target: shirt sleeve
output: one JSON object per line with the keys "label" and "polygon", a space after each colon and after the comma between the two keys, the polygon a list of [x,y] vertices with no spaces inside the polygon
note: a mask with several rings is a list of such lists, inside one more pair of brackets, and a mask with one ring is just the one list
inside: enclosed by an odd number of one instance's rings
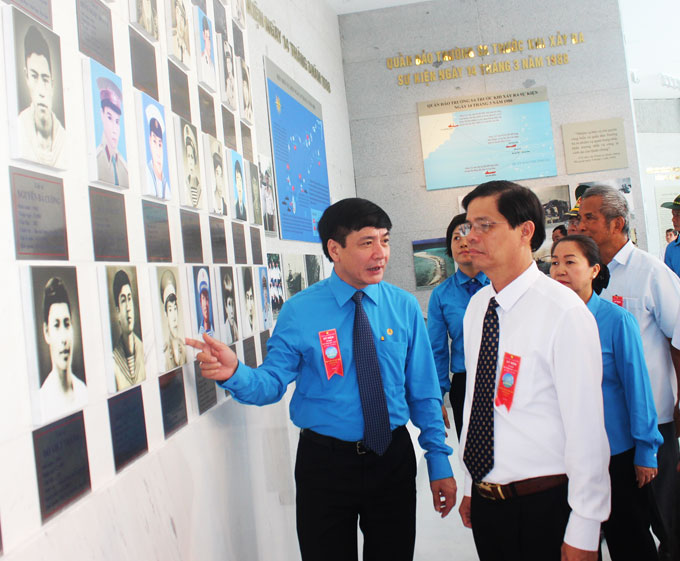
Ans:
{"label": "shirt sleeve", "polygon": [[297,377],[300,368],[301,356],[296,346],[299,336],[296,326],[296,316],[294,307],[284,304],[279,315],[277,323],[271,338],[267,342],[267,355],[262,365],[257,368],[251,368],[239,362],[238,368],[232,377],[218,385],[223,388],[229,390],[238,402],[251,405],[265,405],[279,401],[285,393],[288,385]]}
{"label": "shirt sleeve", "polygon": [[448,457],[453,451],[445,442],[445,431],[441,408],[442,401],[439,392],[436,371],[426,327],[417,303],[413,300],[409,309],[413,319],[405,370],[406,397],[412,422],[420,429],[419,444],[425,451],[429,477],[430,481],[452,477],[452,471]]}
{"label": "shirt sleeve", "polygon": [[442,396],[443,396],[450,390],[451,384],[449,375],[450,355],[448,328],[443,314],[439,290],[435,289],[431,295],[428,306],[428,313],[427,328]]}
{"label": "shirt sleeve", "polygon": [[[551,368],[565,435],[565,463],[568,480],[568,502],[572,509],[565,533],[564,541],[573,547],[590,551],[598,550],[600,523],[607,519],[610,509],[610,482],[608,470],[610,451],[604,423],[602,388],[602,358],[598,330],[593,316],[586,306],[569,308],[560,318],[553,318],[558,328],[555,332],[555,339],[550,341],[553,351]],[[574,365],[574,352],[578,350],[578,364]]]}
{"label": "shirt sleeve", "polygon": [[651,291],[651,301],[646,301],[645,304],[654,316],[657,324],[662,332],[668,339],[672,339],[673,347],[680,348],[680,337],[676,337],[674,332],[678,332],[677,326],[680,313],[680,280],[674,272],[667,266],[658,266],[652,275],[650,275]]}
{"label": "shirt sleeve", "polygon": [[631,435],[635,442],[635,465],[657,468],[657,451],[663,440],[657,428],[658,421],[647,368],[638,324],[634,316],[625,312],[615,326],[614,343],[614,356],[618,375],[623,387],[630,420]]}

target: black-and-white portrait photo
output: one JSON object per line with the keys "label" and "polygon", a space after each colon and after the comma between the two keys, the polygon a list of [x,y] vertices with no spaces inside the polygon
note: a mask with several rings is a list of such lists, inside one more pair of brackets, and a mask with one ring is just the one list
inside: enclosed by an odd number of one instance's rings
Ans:
{"label": "black-and-white portrait photo", "polygon": [[226,214],[227,210],[226,197],[228,197],[225,186],[225,179],[224,150],[222,144],[215,138],[205,134],[205,144],[207,157],[206,172],[209,177],[209,183],[212,187],[211,192],[211,198],[210,211],[218,214]]}
{"label": "black-and-white portrait photo", "polygon": [[179,275],[177,267],[160,267],[157,269],[158,291],[160,302],[160,321],[163,339],[162,350],[164,371],[168,371],[181,366],[186,363],[186,350],[184,339],[183,303],[181,300],[178,282]]}
{"label": "black-and-white portrait photo", "polygon": [[38,361],[39,385],[38,395],[41,423],[63,417],[76,410],[83,408],[88,401],[83,355],[82,335],[76,271],[76,267],[31,267],[36,348]]}
{"label": "black-and-white portrait photo", "polygon": [[259,172],[257,164],[249,161],[249,193],[252,203],[252,222],[258,225],[263,225],[262,209],[260,191],[260,183]]}
{"label": "black-and-white portrait photo", "polygon": [[171,18],[169,45],[169,56],[189,68],[191,62],[190,31],[188,16],[189,5],[188,0],[170,0],[170,5],[169,7]]}
{"label": "black-and-white portrait photo", "polygon": [[60,41],[58,35],[31,19],[18,10],[13,8],[14,40],[17,95],[18,143],[12,143],[13,153],[16,157],[64,170],[68,164],[68,151],[65,124]]}
{"label": "black-and-white portrait photo", "polygon": [[137,384],[146,379],[138,287],[137,281],[136,266],[107,266],[106,273],[109,307],[115,390],[119,391]]}
{"label": "black-and-white portrait photo", "polygon": [[197,139],[197,132],[196,127],[180,118],[179,120],[180,128],[180,132],[178,140],[180,144],[179,150],[181,167],[182,168],[181,179],[183,186],[182,201],[184,205],[194,208],[204,208],[204,197]]}
{"label": "black-and-white portrait photo", "polygon": [[257,323],[257,306],[255,296],[255,288],[253,276],[253,271],[251,267],[240,267],[240,299],[243,305],[244,317],[241,323],[242,331],[242,337],[249,337],[259,330]]}
{"label": "black-and-white portrait photo", "polygon": [[263,217],[263,223],[265,231],[268,235],[277,235],[277,219],[276,202],[274,186],[274,179],[271,159],[260,155],[259,162],[260,192]]}
{"label": "black-and-white portrait photo", "polygon": [[219,272],[220,282],[222,294],[222,319],[224,326],[225,343],[231,344],[235,342],[239,339],[238,316],[237,312],[236,287],[235,280],[232,267],[220,267]]}
{"label": "black-and-white portrait photo", "polygon": [[290,298],[301,291],[306,288],[304,262],[303,256],[298,254],[286,254],[284,257],[284,278],[286,293],[286,299]]}
{"label": "black-and-white portrait photo", "polygon": [[221,60],[221,85],[222,100],[230,109],[235,110],[237,106],[237,90],[235,68],[235,59],[233,47],[225,36],[222,38],[221,53],[220,51]]}
{"label": "black-and-white portrait photo", "polygon": [[253,121],[253,116],[252,93],[251,86],[250,69],[243,59],[240,59],[241,75],[241,114],[243,119],[251,125]]}
{"label": "black-and-white portrait photo", "polygon": [[158,21],[156,0],[130,0],[131,6],[131,14],[133,22],[151,38],[158,41]]}
{"label": "black-and-white portrait photo", "polygon": [[315,283],[322,279],[321,273],[322,265],[322,259],[320,255],[308,254],[304,255],[305,263],[307,286],[310,286]]}

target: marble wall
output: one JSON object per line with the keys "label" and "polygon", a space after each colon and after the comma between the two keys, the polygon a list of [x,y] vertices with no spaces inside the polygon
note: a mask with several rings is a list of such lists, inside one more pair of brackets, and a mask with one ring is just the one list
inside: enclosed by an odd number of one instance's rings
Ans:
{"label": "marble wall", "polygon": [[[637,216],[635,223],[641,247],[646,247],[646,234],[641,197],[633,118],[618,4],[616,0],[593,3],[586,0],[530,2],[499,0],[436,0],[411,5],[339,16],[340,24],[357,193],[383,206],[392,219],[392,257],[385,279],[411,291],[415,290],[411,241],[444,237],[450,218],[459,212],[458,198],[471,190],[467,188],[426,191],[416,103],[437,99],[526,89],[545,85],[550,105],[558,176],[519,182],[529,187],[536,187],[569,184],[572,194],[578,182],[631,177]],[[463,73],[460,79],[397,86],[398,70],[390,70],[386,63],[387,57],[404,56],[468,46],[489,45],[510,41],[544,37],[547,47],[540,55],[566,52],[570,61],[564,65],[472,76]],[[566,175],[561,124],[612,118],[623,118],[628,168],[585,174]],[[583,32],[584,42],[550,49],[549,36]],[[519,53],[484,56],[483,62],[492,63],[534,54],[526,51]],[[438,69],[440,65],[435,58],[434,63],[402,69],[407,72]],[[415,292],[422,307],[426,308],[430,290]],[[455,61],[444,64],[440,67],[467,65]],[[471,62],[478,64],[483,61],[478,57]]]}

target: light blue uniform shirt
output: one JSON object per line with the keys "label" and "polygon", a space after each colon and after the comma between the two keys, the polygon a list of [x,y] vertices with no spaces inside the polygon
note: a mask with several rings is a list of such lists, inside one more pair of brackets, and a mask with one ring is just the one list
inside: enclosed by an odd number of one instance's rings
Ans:
{"label": "light blue uniform shirt", "polygon": [[[247,404],[264,405],[280,400],[291,382],[297,383],[290,405],[290,418],[296,426],[347,441],[358,441],[363,438],[364,424],[353,354],[353,330],[355,305],[351,298],[357,290],[343,281],[333,272],[331,277],[315,284],[287,301],[282,308],[273,333],[267,344],[267,357],[257,370],[240,363],[233,377],[219,385],[231,392],[237,401]],[[428,335],[417,300],[407,292],[385,282],[364,287],[363,307],[372,327],[392,429],[405,425],[410,418],[421,431],[418,441],[425,452],[430,480],[450,477],[452,472],[448,458],[453,450],[445,444],[445,431],[441,411],[441,399]],[[344,373],[328,377],[325,369],[319,332],[336,329]]]}
{"label": "light blue uniform shirt", "polygon": [[[433,290],[429,301],[427,326],[436,367],[442,396],[449,392],[451,385],[449,372],[465,372],[463,329],[463,318],[471,297],[467,287],[471,279],[459,269],[456,273],[447,279]],[[489,284],[489,280],[484,273],[480,272],[474,278],[483,286]],[[449,337],[451,341],[449,350]]]}
{"label": "light blue uniform shirt", "polygon": [[636,318],[625,309],[604,299],[594,293],[586,306],[594,316],[598,327],[602,349],[603,371],[602,386],[604,405],[605,426],[609,441],[612,456],[635,447],[634,465],[657,468],[657,451],[663,440],[657,428],[658,421],[643,351],[639,327]]}
{"label": "light blue uniform shirt", "polygon": [[676,240],[668,244],[665,252],[664,261],[666,265],[674,271],[676,275],[680,276],[680,236]]}

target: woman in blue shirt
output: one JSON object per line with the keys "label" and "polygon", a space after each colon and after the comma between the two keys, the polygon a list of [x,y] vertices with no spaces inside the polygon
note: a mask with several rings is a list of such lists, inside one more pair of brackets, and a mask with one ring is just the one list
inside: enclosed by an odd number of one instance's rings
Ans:
{"label": "woman in blue shirt", "polygon": [[611,480],[611,512],[609,520],[603,523],[603,529],[612,560],[657,560],[657,551],[649,529],[650,524],[646,492],[642,488],[657,475],[657,450],[663,440],[657,428],[657,417],[643,351],[639,327],[633,315],[622,307],[600,298],[598,294],[609,282],[609,270],[602,263],[597,245],[591,238],[581,235],[569,235],[552,244],[551,277],[576,292],[586,304],[596,319],[602,348],[603,376],[602,383],[605,423],[611,451],[609,471]]}
{"label": "woman in blue shirt", "polygon": [[[472,295],[483,286],[489,283],[489,279],[472,264],[466,238],[460,234],[459,228],[466,220],[466,214],[459,214],[453,218],[447,229],[446,238],[446,253],[458,264],[458,271],[434,289],[429,300],[427,326],[438,375],[442,396],[449,392],[456,430],[459,440],[461,432],[466,381],[464,357],[463,332],[463,318],[468,304]],[[442,410],[446,427],[451,428],[446,408],[443,404]],[[449,379],[450,371],[454,375]],[[449,337],[451,341],[449,348]]]}

